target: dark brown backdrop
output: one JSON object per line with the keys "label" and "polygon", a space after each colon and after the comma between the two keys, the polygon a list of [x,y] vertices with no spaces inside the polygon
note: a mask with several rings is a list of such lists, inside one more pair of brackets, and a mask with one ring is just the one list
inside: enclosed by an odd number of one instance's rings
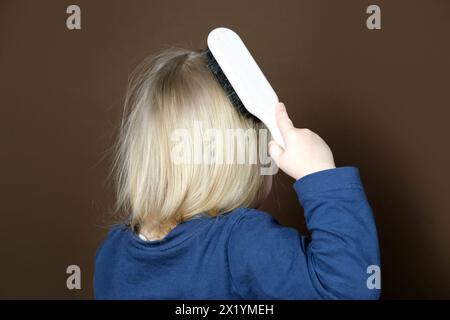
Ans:
{"label": "dark brown backdrop", "polygon": [[[261,1],[170,1],[166,0],[150,1],[23,1],[1,0],[0,5],[1,202],[0,242],[0,298],[91,298],[94,253],[105,233],[105,216],[113,201],[113,188],[105,182],[110,163],[109,150],[118,122],[128,74],[136,64],[148,54],[169,45],[203,48],[208,31],[217,26],[227,26],[236,30],[247,44],[282,100],[286,103],[296,125],[310,128],[322,135],[332,148],[338,165],[354,165],[359,167],[377,220],[382,252],[383,298],[450,298],[450,264],[449,145],[450,1],[424,1],[334,1]],[[283,223],[304,230],[304,220],[289,179],[280,174],[275,194],[263,206]],[[365,26],[365,10],[369,4],[379,4],[382,10],[382,31],[369,31]],[[82,269],[82,291],[68,291],[65,286],[66,266],[77,263]],[[82,31],[66,30],[66,6],[76,3],[82,7]]]}

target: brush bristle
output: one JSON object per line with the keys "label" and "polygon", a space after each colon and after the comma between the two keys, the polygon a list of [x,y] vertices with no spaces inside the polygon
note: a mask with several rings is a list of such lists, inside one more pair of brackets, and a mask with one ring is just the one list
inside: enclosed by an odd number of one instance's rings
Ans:
{"label": "brush bristle", "polygon": [[253,120],[256,122],[260,122],[260,120],[250,113],[245,107],[231,84],[211,52],[208,48],[206,51],[207,65],[209,69],[213,74],[219,83],[226,93],[228,97],[231,102],[241,115],[245,117]]}

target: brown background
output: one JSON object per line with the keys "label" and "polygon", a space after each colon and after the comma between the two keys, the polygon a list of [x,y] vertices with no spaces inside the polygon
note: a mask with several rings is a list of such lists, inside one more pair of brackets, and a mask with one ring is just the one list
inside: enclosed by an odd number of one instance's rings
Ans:
{"label": "brown background", "polygon": [[[134,66],[148,54],[170,45],[204,48],[208,31],[217,26],[228,26],[237,31],[247,44],[280,97],[286,104],[297,126],[310,128],[319,133],[332,147],[338,165],[354,165],[359,167],[377,220],[382,252],[383,298],[450,298],[450,260],[449,147],[450,1],[434,1],[356,1],[261,1],[167,1],[11,1],[2,0],[0,4],[1,204],[0,240],[0,298],[91,298],[94,253],[106,231],[107,216],[114,198],[112,185],[106,182],[110,161],[109,148],[116,132],[128,75]],[[289,179],[281,173],[274,193],[263,207],[285,224],[304,230],[304,220]],[[369,4],[379,4],[382,10],[382,31],[370,31],[365,27],[366,9]],[[66,266],[77,263],[82,269],[82,290],[68,291],[65,286]],[[66,6],[76,3],[82,7],[82,31],[69,31],[66,27]]]}

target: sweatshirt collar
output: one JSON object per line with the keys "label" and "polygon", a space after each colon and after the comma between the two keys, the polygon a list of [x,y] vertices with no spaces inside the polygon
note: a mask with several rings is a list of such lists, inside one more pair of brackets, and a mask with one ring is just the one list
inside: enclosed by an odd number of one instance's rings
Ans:
{"label": "sweatshirt collar", "polygon": [[139,237],[133,230],[129,229],[127,231],[130,240],[135,246],[142,247],[152,248],[167,249],[171,247],[175,246],[183,242],[198,232],[204,226],[213,219],[206,214],[200,213],[188,220],[175,226],[163,239],[159,240],[144,240]]}

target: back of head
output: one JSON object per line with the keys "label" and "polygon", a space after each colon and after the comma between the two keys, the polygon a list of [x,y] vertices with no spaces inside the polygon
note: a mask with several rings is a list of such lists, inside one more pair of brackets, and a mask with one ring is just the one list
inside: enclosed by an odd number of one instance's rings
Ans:
{"label": "back of head", "polygon": [[[205,213],[213,216],[225,213],[239,207],[251,206],[261,194],[264,177],[260,173],[260,163],[256,161],[238,162],[234,154],[231,161],[221,161],[218,156],[228,156],[244,143],[246,152],[246,158],[258,149],[258,130],[264,126],[254,119],[244,117],[233,106],[223,90],[207,67],[206,52],[181,49],[169,49],[147,59],[134,71],[129,86],[125,103],[125,107],[114,166],[117,186],[117,206],[126,216],[127,220],[134,229],[144,227],[162,235],[174,225],[190,218],[199,213]],[[244,140],[222,139],[216,144],[218,135],[210,132],[229,133],[244,132]],[[209,156],[213,153],[213,160],[205,161],[205,149]]]}

